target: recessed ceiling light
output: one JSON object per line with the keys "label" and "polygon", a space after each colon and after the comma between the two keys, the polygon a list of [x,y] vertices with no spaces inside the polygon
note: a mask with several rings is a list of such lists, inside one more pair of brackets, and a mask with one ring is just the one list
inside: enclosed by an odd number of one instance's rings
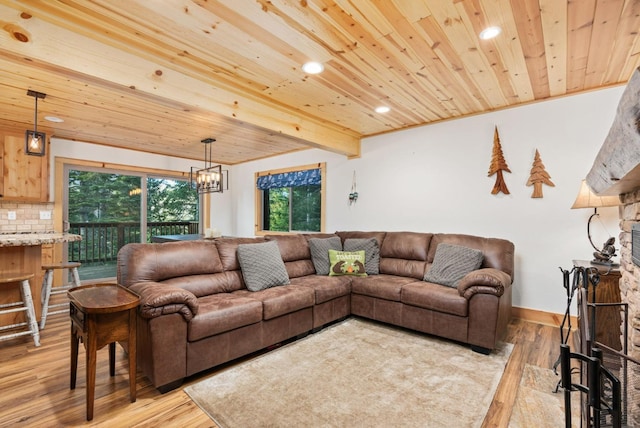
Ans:
{"label": "recessed ceiling light", "polygon": [[45,116],[44,119],[50,122],[59,123],[65,122],[64,121],[64,120],[60,118],[53,116]]}
{"label": "recessed ceiling light", "polygon": [[480,32],[479,37],[483,40],[487,40],[495,37],[501,33],[501,28],[497,26],[493,26],[486,28]]}
{"label": "recessed ceiling light", "polygon": [[390,111],[390,108],[387,106],[379,106],[375,108],[375,112],[378,113],[382,113],[380,114],[386,113]]}
{"label": "recessed ceiling light", "polygon": [[310,74],[317,74],[321,73],[324,69],[324,65],[318,62],[312,61],[306,63],[302,66],[302,70],[307,73]]}

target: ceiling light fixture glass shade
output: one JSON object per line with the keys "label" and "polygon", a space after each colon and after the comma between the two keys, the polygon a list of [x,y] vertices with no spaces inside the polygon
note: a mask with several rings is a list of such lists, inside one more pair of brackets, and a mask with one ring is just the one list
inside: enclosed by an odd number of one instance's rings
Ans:
{"label": "ceiling light fixture glass shade", "polygon": [[27,155],[44,156],[46,147],[46,134],[43,132],[38,132],[37,129],[38,107],[38,99],[44,99],[47,95],[36,91],[28,90],[27,95],[29,96],[33,96],[35,100],[34,119],[34,130],[27,130],[25,134],[25,151]]}
{"label": "ceiling light fixture glass shade", "polygon": [[480,39],[485,40],[491,39],[497,36],[501,33],[501,28],[497,26],[490,26],[492,27],[488,27],[481,31],[479,35]]}
{"label": "ceiling light fixture glass shade", "polygon": [[190,181],[193,188],[196,189],[199,194],[210,193],[222,193],[225,187],[228,188],[228,181],[225,186],[225,177],[228,180],[228,175],[223,173],[221,165],[212,165],[212,143],[216,141],[214,138],[206,138],[201,141],[205,146],[205,168],[201,169],[191,168]]}
{"label": "ceiling light fixture glass shade", "polygon": [[307,73],[310,74],[318,74],[324,71],[324,65],[321,63],[313,61],[311,61],[306,63],[302,66],[302,70]]}
{"label": "ceiling light fixture glass shade", "polygon": [[388,106],[379,106],[375,108],[375,112],[378,113],[382,114],[387,113],[391,110],[390,109]]}

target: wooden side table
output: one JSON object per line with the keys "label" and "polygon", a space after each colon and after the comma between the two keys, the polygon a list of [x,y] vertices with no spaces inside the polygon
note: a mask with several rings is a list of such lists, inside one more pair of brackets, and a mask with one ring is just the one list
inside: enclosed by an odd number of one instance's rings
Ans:
{"label": "wooden side table", "polygon": [[86,379],[87,385],[86,408],[86,420],[92,420],[95,394],[96,357],[97,350],[109,344],[109,353],[110,375],[115,376],[115,342],[128,342],[130,398],[131,402],[136,402],[136,310],[139,304],[139,297],[128,289],[119,285],[107,284],[97,284],[81,286],[67,291],[70,301],[71,337],[71,356],[70,389],[75,389],[78,355],[79,340],[82,339],[86,350]]}

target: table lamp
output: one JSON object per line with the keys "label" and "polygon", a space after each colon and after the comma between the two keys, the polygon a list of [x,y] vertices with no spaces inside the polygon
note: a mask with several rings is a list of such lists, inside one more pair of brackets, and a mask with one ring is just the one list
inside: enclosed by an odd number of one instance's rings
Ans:
{"label": "table lamp", "polygon": [[615,237],[610,237],[604,244],[602,250],[595,246],[592,240],[590,232],[590,225],[593,218],[599,215],[597,212],[597,207],[609,207],[622,205],[618,196],[599,196],[592,192],[585,180],[582,180],[580,189],[578,195],[570,209],[587,208],[594,208],[594,212],[589,218],[587,225],[587,232],[589,241],[594,249],[594,259],[591,263],[611,266],[613,263],[610,258],[614,256],[616,251],[614,245],[615,241]]}

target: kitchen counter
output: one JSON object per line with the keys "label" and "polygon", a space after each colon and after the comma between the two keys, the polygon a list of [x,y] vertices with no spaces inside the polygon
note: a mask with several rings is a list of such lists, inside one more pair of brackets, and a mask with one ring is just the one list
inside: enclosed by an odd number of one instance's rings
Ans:
{"label": "kitchen counter", "polygon": [[[42,268],[42,245],[56,244],[83,240],[80,235],[64,233],[17,233],[15,234],[0,234],[0,270],[3,274],[22,273],[32,273],[36,275],[30,282],[36,316],[39,321],[41,314],[41,286],[43,277]],[[16,287],[3,287],[0,291],[0,305],[10,302],[20,301],[20,290]],[[4,325],[23,322],[25,317],[23,312],[0,315],[0,323]]]}
{"label": "kitchen counter", "polygon": [[21,246],[29,246],[51,244],[66,242],[73,242],[83,240],[80,235],[65,233],[57,233],[27,233],[5,234],[0,234],[0,247]]}

